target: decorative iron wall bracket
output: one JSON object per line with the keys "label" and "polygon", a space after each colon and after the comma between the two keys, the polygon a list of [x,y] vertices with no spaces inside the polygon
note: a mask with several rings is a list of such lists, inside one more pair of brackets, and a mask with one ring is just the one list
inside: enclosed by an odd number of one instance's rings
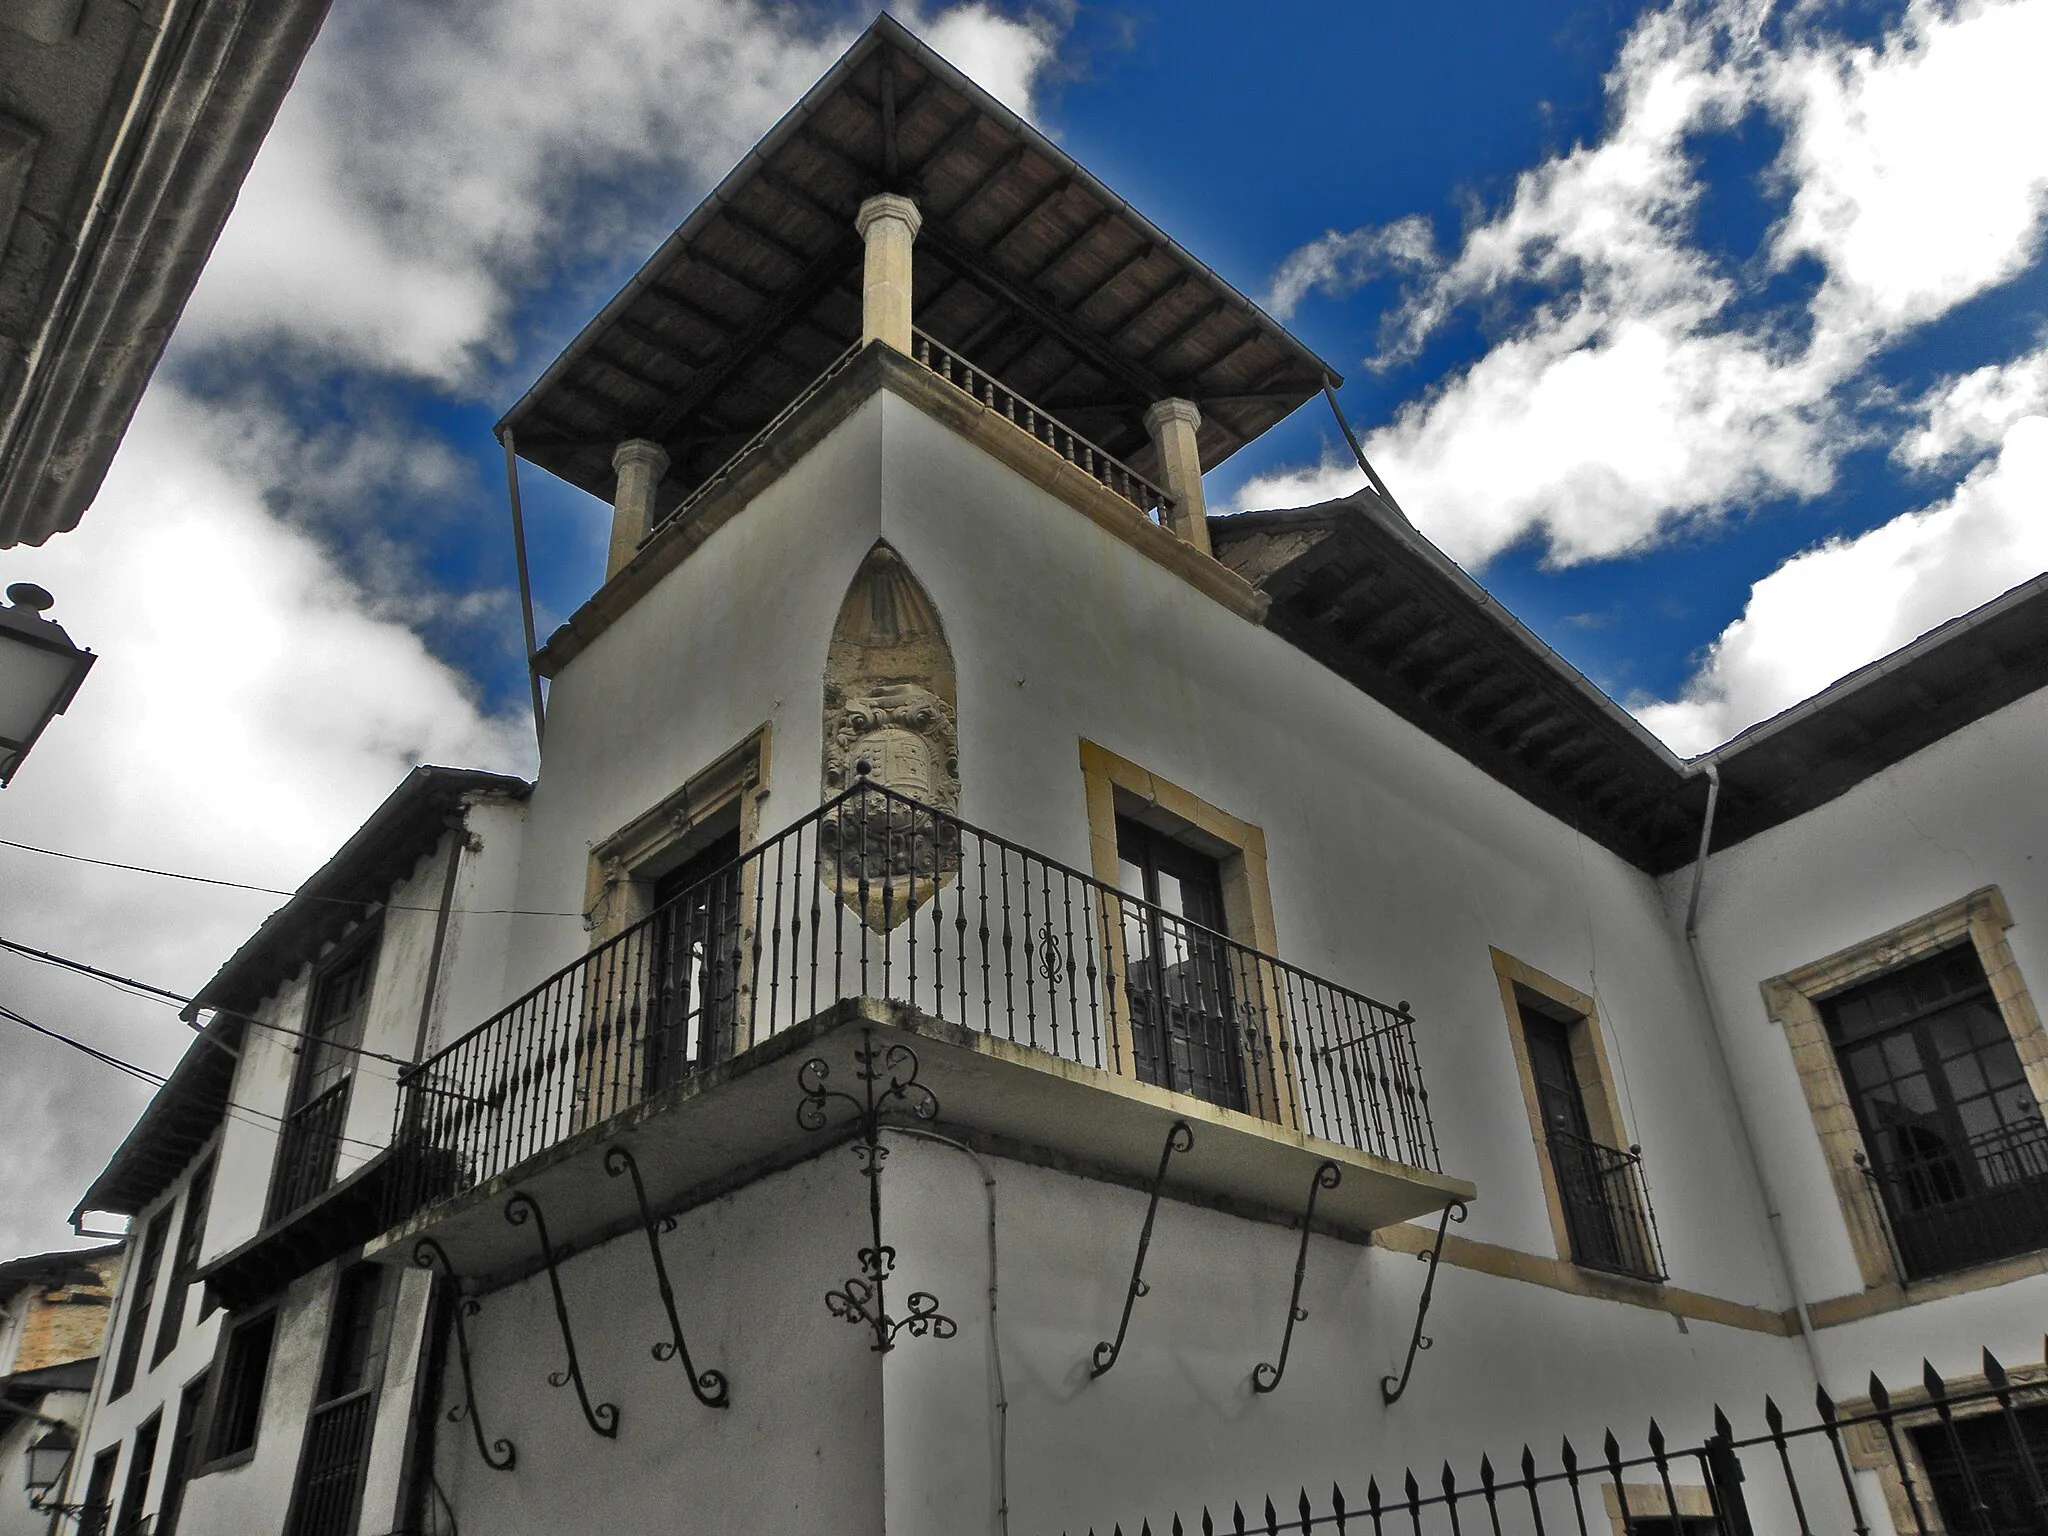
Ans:
{"label": "decorative iron wall bracket", "polygon": [[869,1325],[875,1334],[874,1352],[888,1352],[902,1330],[916,1337],[952,1338],[957,1332],[956,1322],[938,1311],[938,1299],[929,1292],[911,1292],[902,1318],[889,1315],[884,1289],[896,1263],[896,1250],[882,1240],[880,1168],[889,1150],[881,1144],[882,1116],[895,1105],[907,1105],[912,1118],[930,1123],[939,1115],[939,1102],[930,1089],[918,1082],[919,1061],[912,1047],[899,1043],[878,1050],[869,1029],[862,1029],[862,1045],[855,1054],[862,1097],[824,1086],[831,1067],[823,1058],[811,1058],[798,1069],[797,1081],[805,1096],[797,1108],[798,1125],[811,1132],[826,1128],[834,1099],[853,1107],[858,1138],[852,1148],[869,1183],[872,1245],[857,1250],[860,1273],[825,1295],[828,1310],[853,1325]]}
{"label": "decorative iron wall bracket", "polygon": [[660,1234],[676,1229],[675,1216],[657,1219],[650,1214],[640,1170],[630,1151],[622,1144],[607,1149],[603,1161],[608,1176],[629,1175],[649,1247],[659,1292],[671,1329],[671,1340],[659,1341],[650,1347],[656,1360],[680,1359],[696,1398],[708,1408],[729,1407],[729,1385],[723,1373],[713,1369],[698,1373],[692,1361],[677,1312],[675,1297],[659,1241]]}
{"label": "decorative iron wall bracket", "polygon": [[535,1198],[523,1191],[516,1191],[509,1197],[503,1210],[506,1221],[516,1227],[532,1222],[551,1289],[553,1301],[567,1357],[566,1370],[549,1373],[549,1384],[557,1388],[573,1382],[586,1422],[595,1434],[615,1439],[619,1425],[619,1407],[606,1401],[592,1405],[583,1379],[558,1270],[558,1260],[549,1238],[543,1214]]}
{"label": "decorative iron wall bracket", "polygon": [[423,1237],[414,1245],[413,1263],[447,1281],[452,1299],[452,1316],[457,1340],[459,1364],[463,1383],[464,1401],[449,1408],[446,1417],[450,1423],[467,1421],[472,1429],[479,1454],[489,1468],[510,1472],[516,1464],[516,1446],[506,1438],[488,1442],[476,1406],[471,1357],[463,1318],[480,1310],[478,1302],[460,1293],[460,1282],[443,1247],[432,1237]]}
{"label": "decorative iron wall bracket", "polygon": [[1149,1293],[1149,1286],[1142,1275],[1168,1165],[1173,1153],[1190,1151],[1195,1138],[1187,1121],[1179,1120],[1169,1129],[1152,1186],[1146,1215],[1140,1234],[1131,1278],[1115,1340],[1098,1342],[1093,1352],[1090,1379],[1098,1378],[1114,1366],[1121,1352],[1135,1301]]}
{"label": "decorative iron wall bracket", "polygon": [[1277,1364],[1259,1363],[1252,1374],[1252,1386],[1255,1393],[1270,1393],[1276,1389],[1285,1371],[1295,1324],[1306,1319],[1307,1313],[1300,1306],[1313,1215],[1319,1192],[1324,1189],[1335,1189],[1341,1181],[1342,1171],[1336,1163],[1326,1160],[1317,1169],[1311,1181],[1301,1226],[1301,1236],[1283,1342]]}
{"label": "decorative iron wall bracket", "polygon": [[1454,1220],[1463,1223],[1469,1211],[1462,1201],[1451,1201],[1443,1210],[1434,1244],[1428,1253],[1416,1255],[1428,1264],[1428,1271],[1419,1302],[1417,1318],[1402,1370],[1397,1378],[1391,1374],[1382,1378],[1381,1389],[1384,1403],[1390,1405],[1399,1400],[1407,1387],[1418,1352],[1432,1347],[1434,1341],[1422,1332],[1433,1293],[1433,1288],[1449,1224]]}

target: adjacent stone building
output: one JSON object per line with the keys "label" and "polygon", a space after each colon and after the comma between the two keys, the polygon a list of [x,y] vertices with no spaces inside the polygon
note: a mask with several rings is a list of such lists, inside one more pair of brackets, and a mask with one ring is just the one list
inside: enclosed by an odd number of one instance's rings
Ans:
{"label": "adjacent stone building", "polygon": [[31,1502],[29,1450],[33,1445],[74,1446],[95,1374],[123,1251],[119,1244],[30,1256],[0,1263],[0,1536],[45,1536],[52,1516]]}

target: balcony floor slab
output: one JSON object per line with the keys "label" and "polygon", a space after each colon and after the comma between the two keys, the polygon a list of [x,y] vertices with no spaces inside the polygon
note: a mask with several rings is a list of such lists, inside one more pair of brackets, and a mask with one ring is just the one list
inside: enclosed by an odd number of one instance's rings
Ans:
{"label": "balcony floor slab", "polygon": [[1305,1136],[1280,1125],[929,1017],[901,1004],[854,998],[541,1152],[505,1173],[427,1209],[367,1244],[366,1258],[408,1263],[421,1236],[439,1240],[458,1274],[479,1290],[510,1283],[540,1268],[532,1230],[506,1223],[503,1203],[516,1187],[540,1202],[559,1253],[585,1249],[640,1226],[628,1180],[607,1176],[601,1154],[615,1143],[631,1148],[656,1216],[687,1209],[843,1144],[851,1133],[840,1111],[826,1130],[808,1131],[798,1124],[798,1067],[815,1056],[830,1064],[829,1086],[858,1093],[854,1054],[869,1029],[878,1045],[907,1044],[919,1058],[918,1080],[938,1098],[941,1113],[929,1127],[991,1152],[1128,1185],[1149,1187],[1170,1127],[1184,1119],[1194,1132],[1194,1146],[1170,1164],[1166,1196],[1280,1224],[1297,1223],[1311,1182],[1324,1160],[1338,1164],[1343,1180],[1318,1196],[1316,1228],[1362,1243],[1373,1230],[1476,1197],[1472,1183]]}

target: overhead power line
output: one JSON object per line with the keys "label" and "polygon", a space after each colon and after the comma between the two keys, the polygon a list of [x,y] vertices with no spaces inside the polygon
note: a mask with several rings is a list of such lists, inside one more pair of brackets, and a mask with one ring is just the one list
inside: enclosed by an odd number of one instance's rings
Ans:
{"label": "overhead power line", "polygon": [[[36,1023],[5,1005],[0,1005],[0,1017],[73,1048],[93,1059],[157,1088],[164,1087],[168,1080],[164,1076],[57,1031]],[[284,1126],[284,1117],[230,1100],[222,1106],[228,1116],[256,1129],[275,1129]],[[343,1135],[335,1138],[339,1142],[366,1148],[373,1152],[385,1150],[385,1144]]]}
{"label": "overhead power line", "polygon": [[[135,989],[146,995],[148,1000],[187,1005],[196,1001],[186,995],[120,976],[71,958],[23,945],[0,936],[0,948],[40,963],[73,972],[116,988]],[[311,1040],[335,1050],[383,1061],[402,1069],[415,1065],[411,1061],[386,1053],[298,1030],[230,1009],[214,1008],[214,1012],[284,1035],[304,1040]]]}
{"label": "overhead power line", "polygon": [[[310,895],[293,890],[103,859],[0,838],[0,845],[40,855],[94,866],[219,887],[321,902],[354,908],[380,907],[390,910],[439,913],[440,908],[435,905],[388,903],[350,898]],[[513,915],[584,919],[584,913],[537,909],[486,909],[450,908],[452,912],[464,915]]]}

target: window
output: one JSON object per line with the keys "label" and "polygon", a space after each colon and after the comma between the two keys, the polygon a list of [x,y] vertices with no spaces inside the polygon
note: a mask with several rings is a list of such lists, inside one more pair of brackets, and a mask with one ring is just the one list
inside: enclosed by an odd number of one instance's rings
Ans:
{"label": "window", "polygon": [[1233,1109],[1245,1108],[1245,1088],[1229,950],[1222,937],[1225,924],[1220,867],[1215,860],[1131,818],[1116,817],[1119,888],[1145,904],[1124,906],[1122,917],[1125,978],[1135,1070],[1139,1079]]}
{"label": "window", "polygon": [[214,1167],[213,1158],[208,1158],[190,1180],[169,1282],[166,1288],[156,1344],[151,1357],[152,1369],[161,1362],[175,1346],[180,1336],[192,1272],[198,1267],[209,1206]]}
{"label": "window", "polygon": [[1494,949],[1492,956],[1534,1135],[1541,1174],[1560,1255],[1585,1268],[1654,1281],[1665,1278],[1661,1254],[1637,1148],[1626,1145],[1594,999]]}
{"label": "window", "polygon": [[233,1325],[227,1335],[208,1444],[208,1461],[220,1460],[252,1450],[257,1440],[264,1391],[274,1338],[276,1314],[275,1309]]}
{"label": "window", "polygon": [[378,1345],[385,1326],[385,1271],[377,1265],[358,1264],[344,1271],[338,1283],[316,1403],[308,1423],[286,1536],[351,1536],[357,1524],[376,1397],[376,1368],[382,1352]]}
{"label": "window", "polygon": [[2048,1407],[2016,1408],[2009,1423],[2002,1412],[1956,1418],[1950,1431],[1937,1424],[1908,1431],[1923,1471],[1922,1496],[1930,1489],[1945,1528],[1952,1532],[1986,1531],[1995,1536],[2027,1536],[2040,1530],[2040,1514],[2029,1481],[2030,1470],[2014,1440],[2016,1434],[2036,1467],[2048,1462]]}
{"label": "window", "polygon": [[171,1213],[167,1208],[152,1219],[147,1228],[117,1355],[114,1375],[108,1394],[109,1400],[118,1399],[133,1387],[149,1321]]}
{"label": "window", "polygon": [[[1782,1026],[1866,1289],[1862,1296],[1819,1303],[1821,1310],[1852,1301],[1865,1312],[1998,1282],[2010,1272],[1983,1267],[2048,1246],[2048,1140],[2039,1105],[2048,1089],[2048,1040],[2005,937],[2013,919],[1997,887],[1986,887],[1893,929],[1761,984],[1769,1015]],[[1907,1283],[1939,1280],[1935,1290],[1906,1294]]]}
{"label": "window", "polygon": [[209,1377],[203,1374],[183,1388],[180,1398],[169,1462],[165,1472],[165,1483],[153,1536],[174,1536],[182,1505],[182,1499],[194,1465],[194,1439]]}
{"label": "window", "polygon": [[346,941],[344,949],[328,961],[315,981],[292,1087],[280,1135],[265,1225],[289,1215],[331,1187],[344,1128],[356,1053],[363,1038],[378,946],[375,927]]}
{"label": "window", "polygon": [[129,1536],[146,1528],[143,1509],[153,1468],[161,1420],[161,1413],[149,1417],[138,1429],[132,1447],[129,1466],[117,1515],[112,1528],[113,1536]]}
{"label": "window", "polygon": [[1909,1279],[1947,1272],[2048,1245],[2048,1130],[1975,951],[1967,942],[1822,1000],[1819,1005],[1867,1150],[1866,1167],[1887,1214],[1900,1259]]}
{"label": "window", "polygon": [[732,1055],[743,952],[740,918],[741,897],[740,832],[736,825],[654,883],[655,928],[652,948],[656,996],[643,1043],[644,1092],[653,1093],[673,1085],[691,1072]]}
{"label": "window", "polygon": [[1272,977],[1248,959],[1247,950],[1278,953],[1262,831],[1091,742],[1080,745],[1094,877],[1134,899],[1110,923],[1119,982],[1108,1002],[1115,1070],[1224,1106],[1311,1128],[1283,1054],[1287,1014]]}
{"label": "window", "polygon": [[79,1517],[79,1536],[107,1536],[111,1519],[113,1490],[121,1447],[117,1444],[99,1453],[94,1459]]}

